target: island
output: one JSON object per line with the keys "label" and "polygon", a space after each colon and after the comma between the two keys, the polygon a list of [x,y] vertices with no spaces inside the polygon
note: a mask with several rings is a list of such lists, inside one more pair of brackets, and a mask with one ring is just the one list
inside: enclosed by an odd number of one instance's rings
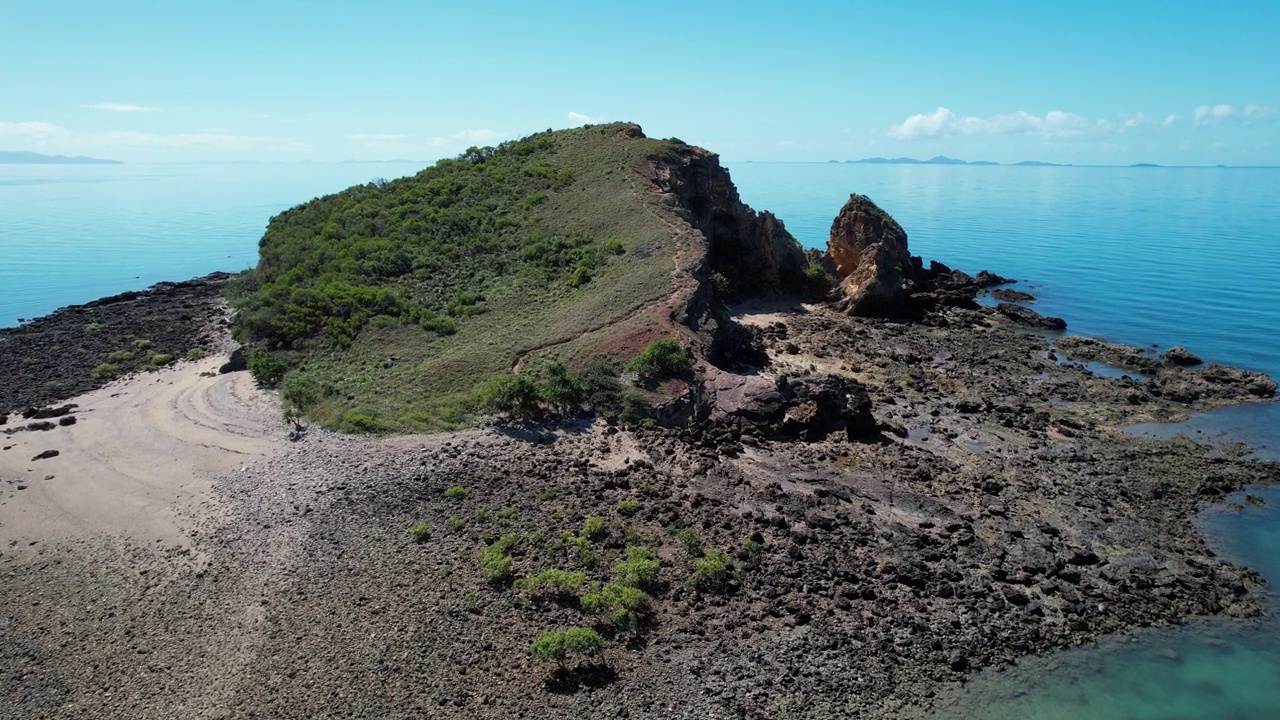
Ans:
{"label": "island", "polygon": [[1201,507],[1277,475],[1277,466],[1189,441],[1126,435],[1121,426],[1275,397],[1270,377],[1207,362],[1182,347],[1161,354],[1069,333],[1066,320],[1042,315],[996,271],[969,273],[911,254],[906,229],[868,197],[854,192],[834,213],[826,250],[804,250],[777,216],[746,206],[714,152],[648,136],[634,123],[614,123],[550,132],[467,152],[408,177],[350,187],[272,217],[255,268],[103,299],[0,331],[0,520],[5,708],[20,717],[162,718],[181,707],[223,716],[642,717],[947,717],[947,696],[976,672],[1148,625],[1260,613],[1260,575],[1212,555],[1191,517]]}
{"label": "island", "polygon": [[83,156],[48,155],[27,151],[0,151],[0,164],[57,164],[61,165],[74,164],[113,165],[124,164],[120,161],[94,158]]}

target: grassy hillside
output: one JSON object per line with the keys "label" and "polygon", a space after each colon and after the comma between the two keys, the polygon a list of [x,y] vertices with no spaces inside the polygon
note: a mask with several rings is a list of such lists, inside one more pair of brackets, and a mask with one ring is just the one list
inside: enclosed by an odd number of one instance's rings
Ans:
{"label": "grassy hillside", "polygon": [[651,158],[679,158],[683,144],[631,136],[629,125],[615,124],[539,134],[494,148],[474,149],[411,177],[359,186],[306,203],[273,218],[260,244],[260,264],[236,280],[227,294],[237,309],[236,337],[255,350],[258,367],[277,365],[287,394],[321,424],[353,430],[444,428],[466,422],[470,395],[478,384],[518,367],[526,375],[552,357],[578,368],[604,357],[620,362],[652,340],[683,332],[670,320],[675,309],[663,305],[679,288],[681,263],[695,264],[706,254],[699,235],[662,202],[647,180]]}

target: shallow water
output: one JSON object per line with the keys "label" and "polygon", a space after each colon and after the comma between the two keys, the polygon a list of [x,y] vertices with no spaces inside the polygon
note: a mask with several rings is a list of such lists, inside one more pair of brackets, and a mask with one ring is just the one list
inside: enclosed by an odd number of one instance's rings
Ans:
{"label": "shallow water", "polygon": [[0,328],[16,324],[18,318],[34,318],[60,307],[168,280],[183,280],[218,270],[239,271],[256,264],[258,242],[271,216],[306,200],[378,177],[392,177],[415,173],[423,165],[404,163],[345,163],[337,164],[191,164],[96,166],[0,165]]}
{"label": "shallow water", "polygon": [[[1182,628],[1142,631],[1126,638],[1110,638],[1096,647],[1080,648],[1028,660],[1008,671],[979,673],[957,696],[948,698],[936,717],[1017,720],[1251,720],[1280,717],[1280,622],[1273,616],[1262,620],[1193,622]],[[1280,575],[1280,488],[1252,488],[1268,503],[1262,508],[1244,502],[1242,493],[1229,498],[1243,509],[1214,508],[1201,515],[1201,525],[1221,554],[1248,564],[1274,579]],[[1277,599],[1274,587],[1267,589],[1272,608]]]}

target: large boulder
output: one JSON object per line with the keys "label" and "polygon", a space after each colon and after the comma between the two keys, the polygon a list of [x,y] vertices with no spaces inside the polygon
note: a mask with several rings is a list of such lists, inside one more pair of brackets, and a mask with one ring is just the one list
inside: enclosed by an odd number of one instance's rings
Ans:
{"label": "large boulder", "polygon": [[763,375],[741,375],[720,372],[708,381],[712,405],[709,420],[712,424],[731,425],[772,437],[788,439],[799,438],[809,441],[822,440],[832,433],[842,431],[851,438],[873,434],[878,426],[871,412],[871,400],[863,387],[852,380],[832,375],[817,375],[781,382]]}
{"label": "large boulder", "polygon": [[828,243],[828,254],[840,279],[841,311],[854,315],[896,315],[905,313],[910,305],[909,289],[906,285],[916,266],[908,250],[907,234],[893,218],[865,196],[852,194],[833,222]]}

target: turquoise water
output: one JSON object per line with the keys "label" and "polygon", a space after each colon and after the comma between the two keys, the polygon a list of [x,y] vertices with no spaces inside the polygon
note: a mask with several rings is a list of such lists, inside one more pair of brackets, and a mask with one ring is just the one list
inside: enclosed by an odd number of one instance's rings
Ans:
{"label": "turquoise water", "polygon": [[[1137,344],[1184,345],[1203,357],[1280,375],[1280,169],[1042,168],[735,163],[728,165],[744,200],[755,208],[772,210],[807,247],[824,247],[831,220],[851,191],[866,193],[897,218],[909,233],[913,252],[970,272],[985,268],[1021,279],[1042,312],[1067,318],[1072,331]],[[254,263],[257,243],[270,215],[315,196],[374,179],[411,174],[420,165],[379,163],[327,165],[0,166],[0,326],[103,295],[220,270],[240,270]],[[1172,631],[1152,632],[1033,660],[1007,672],[980,674],[942,717],[1056,719],[1065,718],[1195,720],[1280,717],[1280,623],[1269,621],[1245,623],[1216,621]],[[1280,491],[1267,490],[1268,507],[1212,511],[1203,520],[1219,553],[1252,565],[1280,584]],[[1280,448],[1280,404],[1243,407],[1198,419],[1180,431],[1204,438],[1227,430],[1273,450]]]}
{"label": "turquoise water", "polygon": [[[1280,169],[1005,168],[1001,167],[883,166],[742,163],[729,166],[747,204],[773,210],[805,246],[825,247],[832,218],[852,190],[869,195],[905,226],[913,253],[971,272],[986,268],[1017,279],[1038,298],[1037,310],[1066,318],[1072,331],[1140,345],[1184,345],[1205,358],[1280,375]],[[1239,720],[1280,717],[1280,622],[1271,617],[1260,622],[1211,621],[1173,630],[1150,631],[1032,660],[1008,671],[979,673],[937,716],[991,720]],[[1274,583],[1280,583],[1280,489],[1266,489],[1267,508],[1212,509],[1201,522],[1219,554],[1256,567]],[[1280,458],[1280,405],[1275,403],[1227,409],[1196,418],[1182,427],[1146,428],[1161,435],[1181,432],[1203,440],[1225,433],[1263,448],[1263,457]],[[1273,594],[1268,603],[1272,612],[1280,608]]]}
{"label": "turquoise water", "polygon": [[378,177],[396,177],[420,171],[422,164],[396,163],[347,163],[339,164],[239,164],[75,166],[0,165],[0,327],[15,325],[18,318],[34,318],[60,307],[131,289],[139,289],[160,281],[186,279],[218,270],[239,271],[256,263],[257,244],[271,216],[300,202]]}

